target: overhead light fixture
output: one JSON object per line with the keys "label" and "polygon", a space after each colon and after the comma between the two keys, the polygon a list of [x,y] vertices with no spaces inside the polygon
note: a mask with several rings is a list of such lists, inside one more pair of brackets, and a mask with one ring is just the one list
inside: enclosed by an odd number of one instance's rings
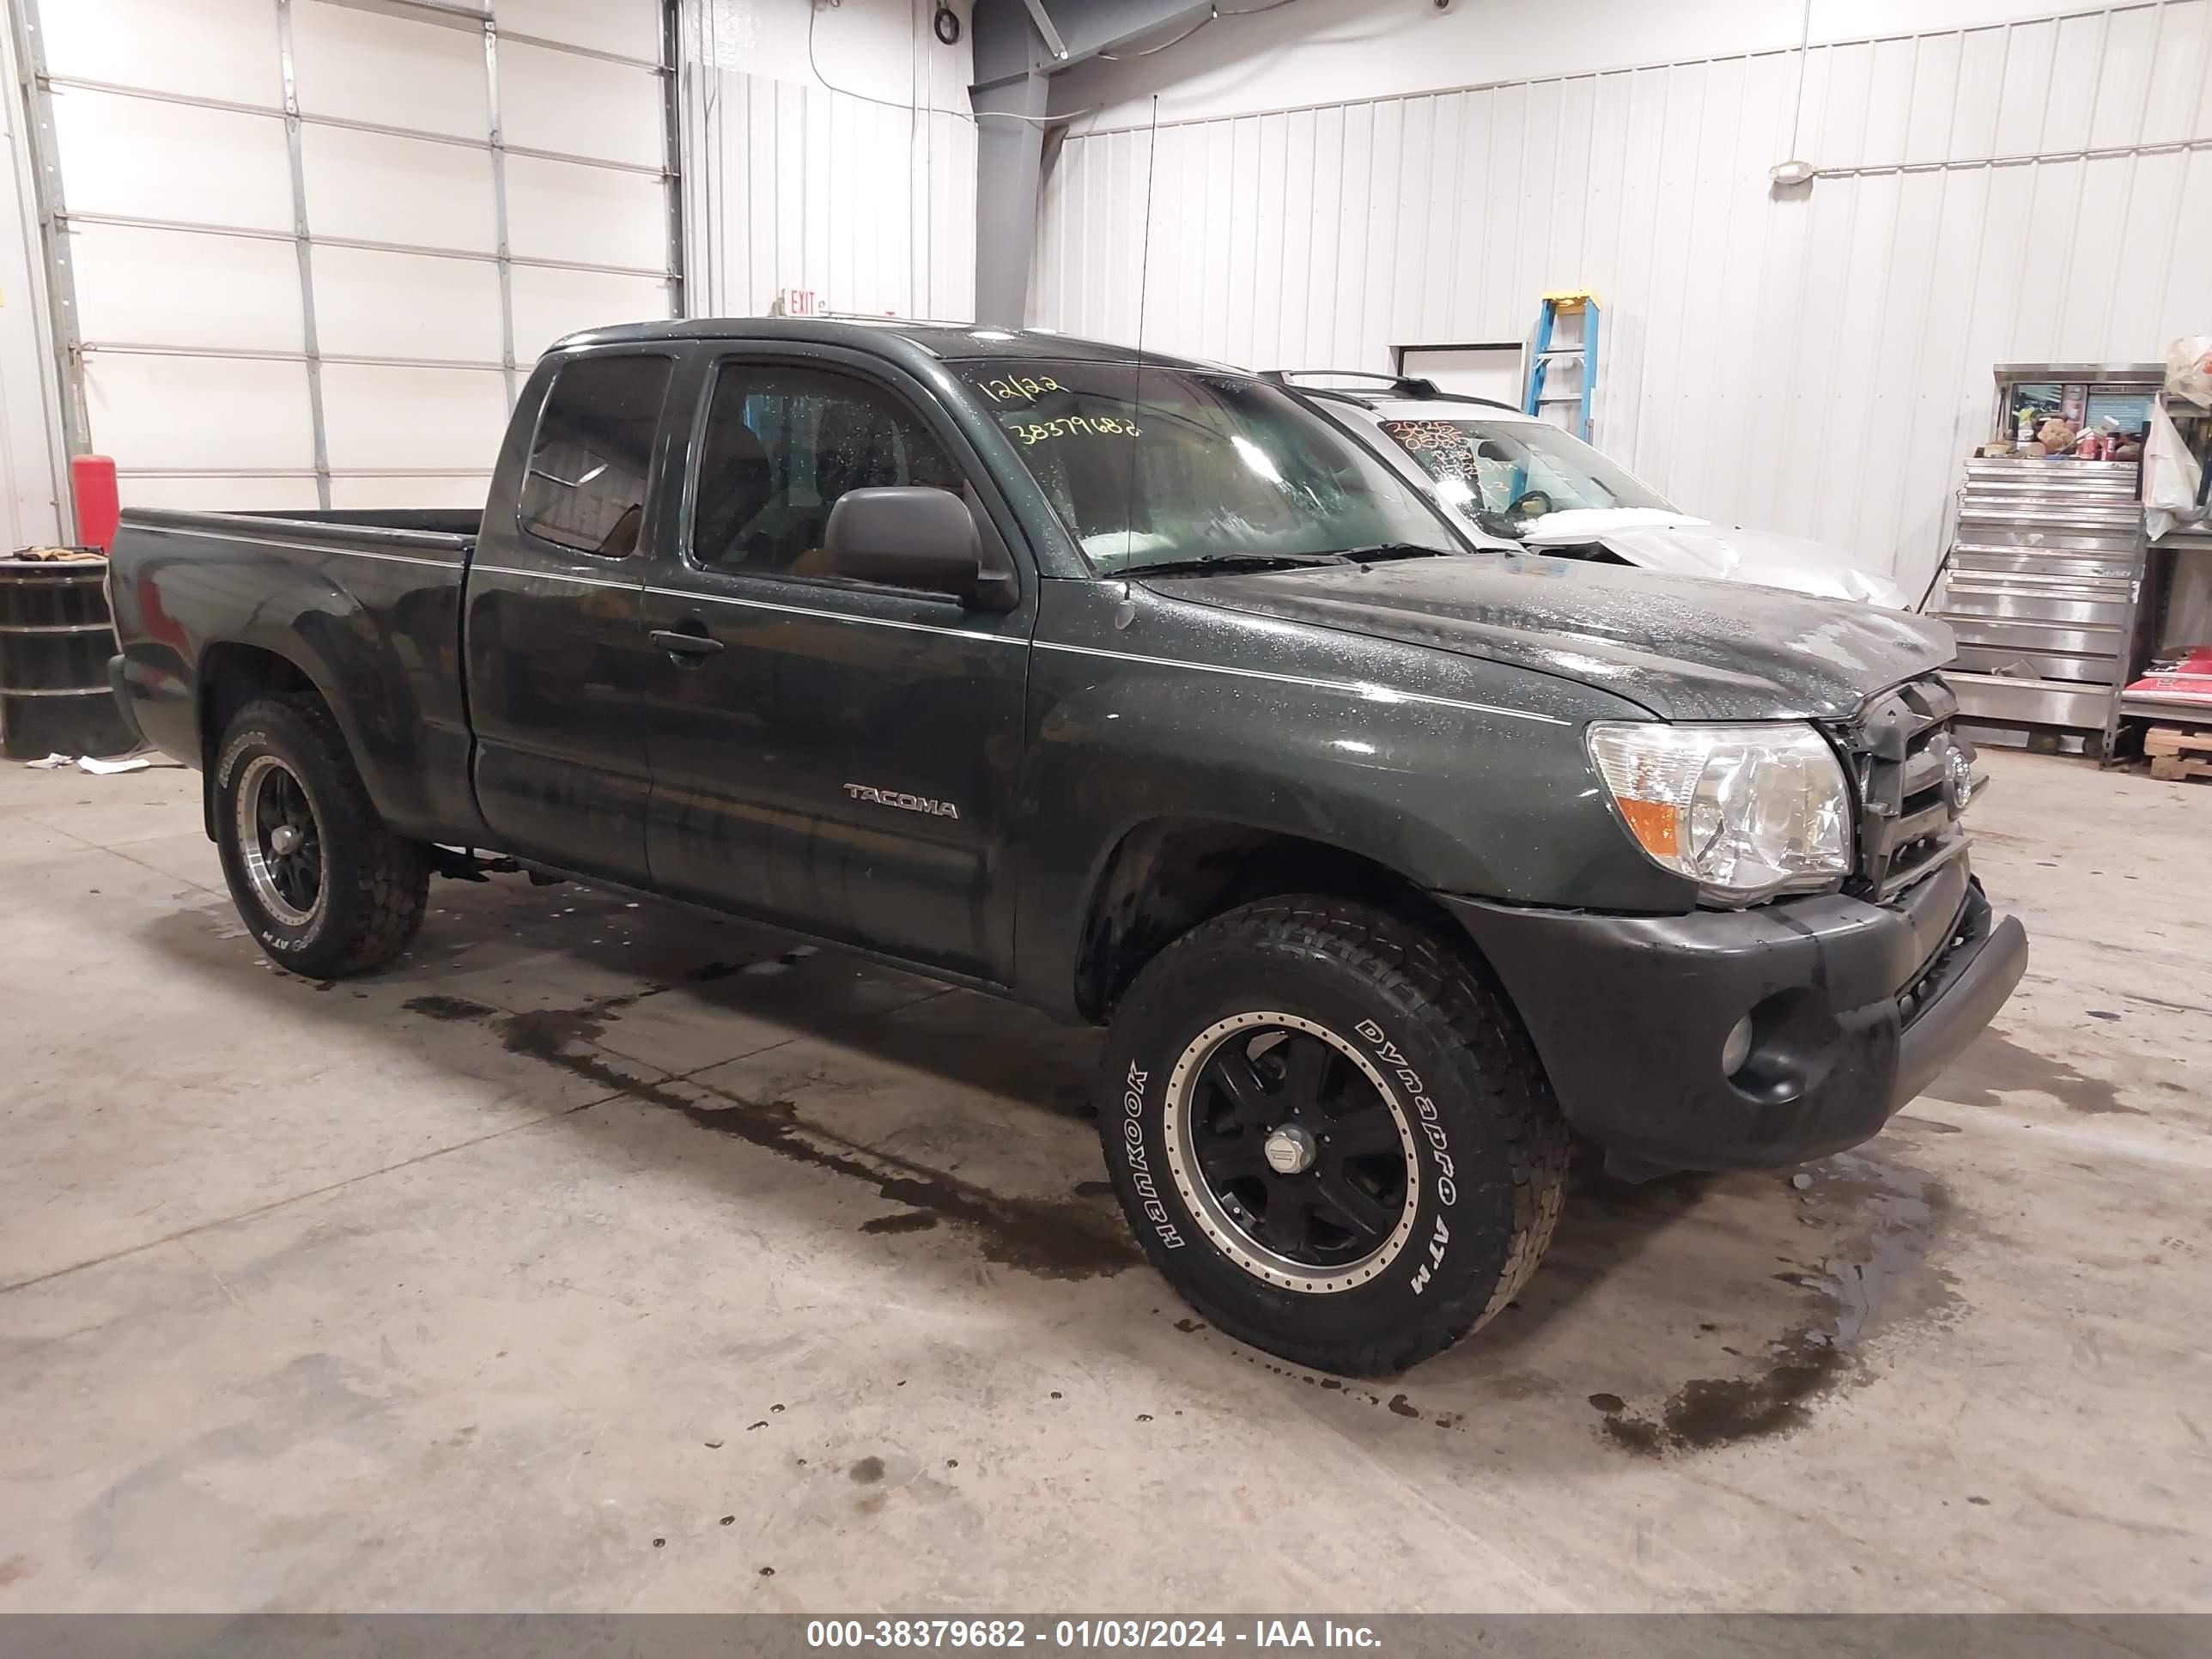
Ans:
{"label": "overhead light fixture", "polygon": [[1770,169],[1770,177],[1774,184],[1784,186],[1795,186],[1808,184],[1815,175],[1815,169],[1810,161],[1792,159],[1778,164]]}

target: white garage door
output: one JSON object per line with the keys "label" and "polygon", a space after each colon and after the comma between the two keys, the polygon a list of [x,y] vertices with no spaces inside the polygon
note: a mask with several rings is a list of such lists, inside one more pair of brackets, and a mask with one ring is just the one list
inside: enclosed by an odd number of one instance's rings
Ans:
{"label": "white garage door", "polygon": [[57,328],[66,338],[73,437],[118,460],[125,505],[264,508],[478,506],[517,384],[545,344],[578,326],[672,316],[678,303],[662,0],[16,0],[27,13],[54,240]]}

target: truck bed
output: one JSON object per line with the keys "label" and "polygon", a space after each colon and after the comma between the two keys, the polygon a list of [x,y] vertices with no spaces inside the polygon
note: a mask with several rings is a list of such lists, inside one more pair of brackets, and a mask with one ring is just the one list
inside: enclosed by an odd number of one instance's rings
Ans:
{"label": "truck bed", "polygon": [[478,533],[483,515],[478,508],[380,509],[249,510],[214,514],[173,515],[146,512],[125,513],[125,521],[172,516],[241,520],[388,531],[404,533],[474,538]]}
{"label": "truck bed", "polygon": [[313,687],[339,720],[372,798],[389,822],[423,838],[453,840],[478,823],[469,782],[470,740],[461,673],[461,609],[465,578],[482,514],[472,511],[386,509],[270,514],[126,510],[111,555],[111,581],[120,653],[114,676],[119,697],[147,739],[173,757],[200,764],[208,732],[221,732],[244,700]]}

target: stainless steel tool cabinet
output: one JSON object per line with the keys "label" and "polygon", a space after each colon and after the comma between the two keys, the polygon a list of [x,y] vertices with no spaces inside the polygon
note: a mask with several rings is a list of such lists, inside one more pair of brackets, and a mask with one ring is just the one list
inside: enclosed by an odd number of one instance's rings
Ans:
{"label": "stainless steel tool cabinet", "polygon": [[[2133,642],[2145,549],[2138,463],[2051,459],[1968,459],[1951,554],[1931,612],[1952,625],[1960,641],[1959,669],[1949,676],[1964,720],[2039,735],[2081,734],[2086,751],[2100,757],[2112,751],[2120,713],[2119,695],[2136,655]],[[2148,372],[2154,389],[2157,370],[2100,365],[2080,376],[2116,391]],[[2054,380],[2073,379],[2065,365],[2008,366],[1999,370],[2001,419],[2011,380],[2037,372]]]}

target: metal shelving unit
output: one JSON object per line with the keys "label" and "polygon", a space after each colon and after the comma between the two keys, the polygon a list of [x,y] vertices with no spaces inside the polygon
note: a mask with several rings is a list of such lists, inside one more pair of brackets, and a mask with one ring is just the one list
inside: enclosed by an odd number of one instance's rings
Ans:
{"label": "metal shelving unit", "polygon": [[[2148,546],[2140,602],[2142,649],[2127,678],[2130,681],[2141,675],[2151,659],[2206,641],[2176,633],[2169,627],[2170,608],[2185,563],[2201,572],[2212,559],[2212,527],[2191,524],[2176,528]],[[2198,726],[2212,725],[2212,707],[2202,702],[2176,702],[2154,692],[2123,692],[2119,702],[2123,719]]]}

